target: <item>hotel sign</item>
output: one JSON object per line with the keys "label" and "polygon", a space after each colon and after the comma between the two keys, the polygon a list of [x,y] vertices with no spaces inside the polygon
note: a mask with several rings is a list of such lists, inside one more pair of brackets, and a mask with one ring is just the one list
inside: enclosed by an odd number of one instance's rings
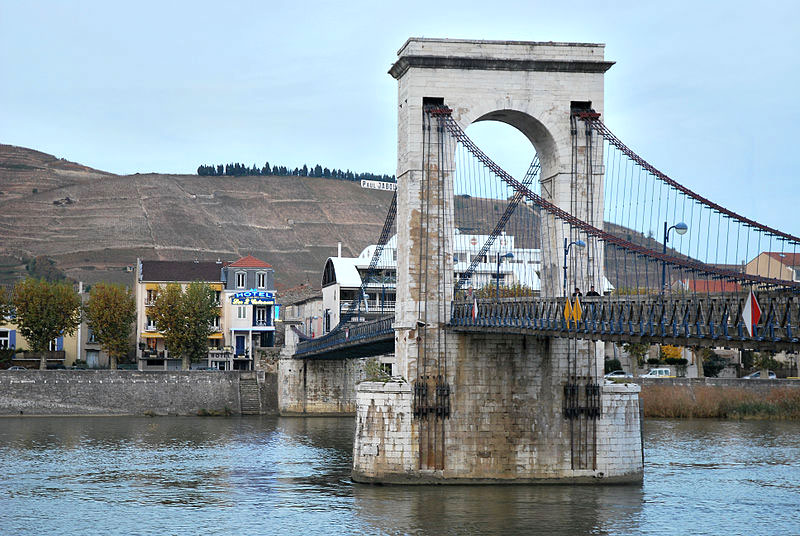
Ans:
{"label": "hotel sign", "polygon": [[246,291],[237,292],[231,296],[231,305],[273,305],[275,301],[274,293],[262,290],[251,289]]}

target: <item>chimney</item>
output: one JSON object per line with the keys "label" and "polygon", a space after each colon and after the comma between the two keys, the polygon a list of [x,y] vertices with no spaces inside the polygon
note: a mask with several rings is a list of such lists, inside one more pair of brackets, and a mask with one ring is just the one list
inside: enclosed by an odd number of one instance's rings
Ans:
{"label": "chimney", "polygon": [[337,257],[340,258],[341,258],[342,250],[342,246],[341,242],[338,242],[338,250]]}

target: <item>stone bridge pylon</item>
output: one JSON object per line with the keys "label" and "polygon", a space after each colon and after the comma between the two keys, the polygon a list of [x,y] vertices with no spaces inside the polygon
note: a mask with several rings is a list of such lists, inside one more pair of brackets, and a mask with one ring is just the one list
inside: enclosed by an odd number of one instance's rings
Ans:
{"label": "stone bridge pylon", "polygon": [[[603,353],[596,343],[566,338],[544,338],[495,332],[463,333],[448,325],[453,294],[453,184],[454,156],[438,138],[447,135],[431,123],[424,106],[446,105],[463,128],[476,121],[498,120],[516,127],[532,142],[541,160],[541,196],[587,222],[602,228],[603,202],[602,165],[585,166],[581,160],[587,140],[576,140],[572,114],[576,109],[603,111],[603,75],[613,64],[604,60],[604,45],[591,44],[425,39],[408,39],[389,73],[399,82],[398,104],[397,295],[395,325],[395,355],[402,381],[361,383],[357,388],[357,419],[352,478],[361,482],[403,483],[574,482],[640,482],[643,474],[638,386],[603,383]],[[572,276],[599,281],[602,276],[602,244],[594,244],[573,255],[574,266],[581,266],[583,273]],[[542,259],[542,289],[551,296],[561,295],[561,257]],[[570,229],[553,221],[544,251],[558,252]]]}

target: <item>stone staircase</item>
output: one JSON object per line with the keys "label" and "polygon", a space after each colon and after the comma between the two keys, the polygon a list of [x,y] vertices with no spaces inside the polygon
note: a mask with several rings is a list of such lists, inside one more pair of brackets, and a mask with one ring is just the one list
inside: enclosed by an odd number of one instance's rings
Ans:
{"label": "stone staircase", "polygon": [[261,406],[260,391],[257,379],[254,374],[253,376],[242,374],[239,380],[240,401],[241,415],[259,415],[262,413]]}

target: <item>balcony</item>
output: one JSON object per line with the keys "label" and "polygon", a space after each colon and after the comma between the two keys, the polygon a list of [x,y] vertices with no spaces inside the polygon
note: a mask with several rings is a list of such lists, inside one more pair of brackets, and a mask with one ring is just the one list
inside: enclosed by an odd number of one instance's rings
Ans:
{"label": "balcony", "polygon": [[268,327],[273,326],[271,320],[265,319],[254,319],[252,325],[255,327]]}
{"label": "balcony", "polygon": [[[363,313],[391,313],[395,311],[395,306],[396,302],[394,301],[387,300],[381,303],[379,300],[367,300],[367,309],[365,312],[364,300],[355,303],[354,311],[358,312],[359,310]],[[340,304],[340,311],[345,312],[351,307],[352,301],[342,301]]]}
{"label": "balcony", "polygon": [[151,324],[145,323],[143,329],[144,332],[157,332],[157,328],[156,328],[155,324]]}
{"label": "balcony", "polygon": [[163,350],[159,351],[149,348],[147,348],[141,351],[141,359],[164,359],[169,358],[169,354],[168,350]]}

